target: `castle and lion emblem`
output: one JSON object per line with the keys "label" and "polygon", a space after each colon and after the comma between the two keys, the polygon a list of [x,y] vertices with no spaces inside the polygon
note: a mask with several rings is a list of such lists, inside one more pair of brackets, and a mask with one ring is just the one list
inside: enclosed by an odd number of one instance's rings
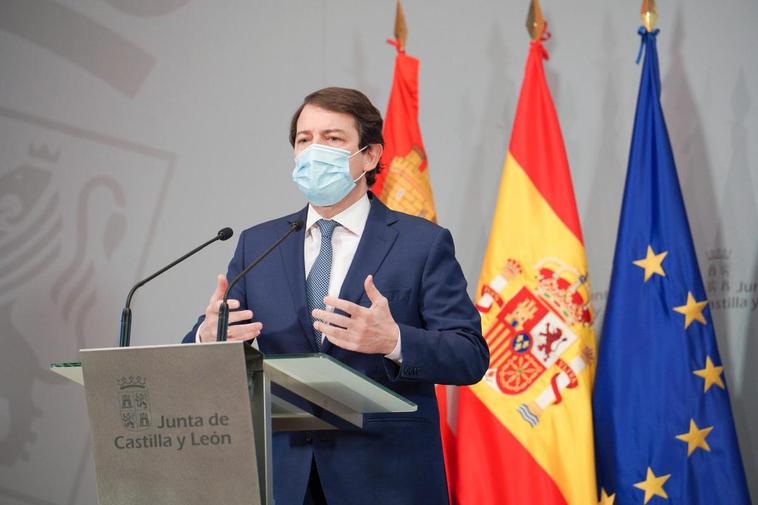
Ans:
{"label": "castle and lion emblem", "polygon": [[119,387],[118,396],[118,402],[120,410],[120,416],[123,427],[133,431],[141,431],[150,428],[151,424],[151,420],[149,396],[145,378],[138,376],[131,376],[118,378],[117,383]]}

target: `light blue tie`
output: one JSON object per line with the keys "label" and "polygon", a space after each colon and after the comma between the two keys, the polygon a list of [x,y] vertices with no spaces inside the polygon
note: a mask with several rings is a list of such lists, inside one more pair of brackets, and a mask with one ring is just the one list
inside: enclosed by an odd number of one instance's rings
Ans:
{"label": "light blue tie", "polygon": [[[319,253],[306,279],[306,290],[309,313],[312,323],[315,321],[312,315],[312,310],[318,308],[324,310],[325,306],[323,299],[328,292],[332,262],[332,236],[334,229],[340,224],[333,220],[326,220],[322,219],[316,222],[321,232],[321,243]],[[321,349],[321,333],[311,326],[313,332],[316,349]]]}

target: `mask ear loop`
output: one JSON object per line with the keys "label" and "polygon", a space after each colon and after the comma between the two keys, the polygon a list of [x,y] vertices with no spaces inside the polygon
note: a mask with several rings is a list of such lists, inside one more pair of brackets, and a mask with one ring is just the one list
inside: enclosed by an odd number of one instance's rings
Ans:
{"label": "mask ear loop", "polygon": [[369,147],[369,145],[367,145],[365,146],[349,156],[348,159],[349,159],[355,156],[363,151]]}
{"label": "mask ear loop", "polygon": [[355,183],[357,183],[362,178],[366,175],[367,172],[365,170],[358,178],[353,181]]}
{"label": "mask ear loop", "polygon": [[[363,151],[369,147],[369,145],[366,145],[348,157],[348,159],[349,159]],[[366,175],[367,171],[363,171],[361,175],[352,182],[357,183],[362,178]]]}

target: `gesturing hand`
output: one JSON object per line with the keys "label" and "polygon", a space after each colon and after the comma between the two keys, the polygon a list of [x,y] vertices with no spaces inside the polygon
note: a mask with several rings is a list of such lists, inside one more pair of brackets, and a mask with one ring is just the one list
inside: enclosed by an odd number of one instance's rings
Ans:
{"label": "gesturing hand", "polygon": [[[215,342],[217,338],[218,314],[220,305],[223,299],[224,294],[229,285],[225,275],[219,275],[217,278],[217,286],[210,298],[209,303],[205,310],[205,319],[200,326],[198,331],[201,342]],[[258,322],[250,322],[252,323],[229,326],[227,334],[227,341],[241,341],[250,340],[256,337],[261,333],[262,327],[262,323]],[[254,313],[250,310],[236,310],[229,313],[229,323],[251,320]],[[240,307],[240,302],[234,298],[227,300],[230,310],[237,309]]]}
{"label": "gesturing hand", "polygon": [[369,354],[390,354],[395,348],[400,332],[399,328],[390,311],[388,300],[379,292],[374,283],[370,274],[364,282],[364,288],[368,297],[371,302],[371,306],[367,308],[345,300],[328,296],[324,298],[325,305],[344,311],[350,317],[337,314],[326,310],[314,309],[312,314],[315,319],[314,328],[324,334],[333,344],[348,350]]}

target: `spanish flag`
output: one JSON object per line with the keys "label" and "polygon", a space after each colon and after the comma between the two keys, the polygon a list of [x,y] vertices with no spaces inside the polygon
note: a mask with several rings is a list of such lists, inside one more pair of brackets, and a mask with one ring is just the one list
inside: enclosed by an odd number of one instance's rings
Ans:
{"label": "spanish flag", "polygon": [[453,503],[462,505],[545,504],[585,505],[597,502],[594,461],[591,396],[594,369],[595,345],[586,258],[567,159],[556,111],[544,76],[543,60],[548,58],[541,35],[532,39],[488,244],[478,284],[477,304],[491,356],[490,367],[481,383],[458,389],[457,406],[448,400],[446,408],[458,413],[442,425],[445,443],[449,484]]}
{"label": "spanish flag", "polygon": [[405,53],[405,41],[407,30],[401,5],[398,1],[395,30],[395,40],[387,40],[397,48],[393,80],[383,132],[385,143],[380,165],[385,168],[380,173],[371,190],[390,208],[436,222],[436,215],[427,165],[427,161],[418,121],[418,84],[419,60]]}

